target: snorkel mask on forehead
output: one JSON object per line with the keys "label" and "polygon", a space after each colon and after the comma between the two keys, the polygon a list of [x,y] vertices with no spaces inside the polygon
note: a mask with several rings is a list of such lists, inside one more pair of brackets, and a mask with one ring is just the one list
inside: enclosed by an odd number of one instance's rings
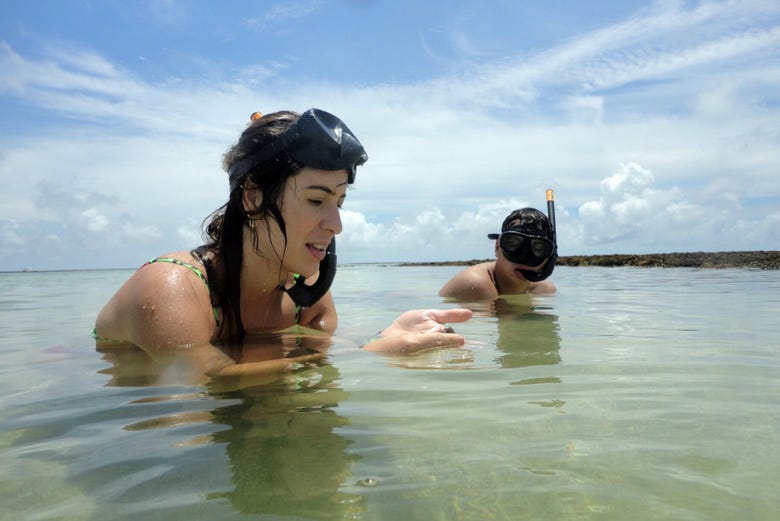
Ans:
{"label": "snorkel mask on forehead", "polygon": [[346,169],[348,173],[348,184],[355,183],[356,167],[365,163],[368,157],[360,141],[339,118],[323,110],[312,108],[301,114],[295,123],[273,141],[247,157],[234,163],[228,170],[231,188],[235,188],[241,179],[254,168],[282,152],[286,152],[295,162],[314,168],[325,170],[337,170]]}
{"label": "snorkel mask on forehead", "polygon": [[535,267],[545,263],[540,271],[524,269],[519,270],[526,279],[532,282],[539,282],[549,277],[554,269],[557,257],[557,244],[555,226],[554,203],[553,191],[549,188],[546,193],[548,214],[547,220],[543,220],[544,214],[536,210],[528,208],[512,212],[504,221],[501,234],[488,234],[488,239],[499,240],[499,246],[505,258],[511,262],[531,267]]}

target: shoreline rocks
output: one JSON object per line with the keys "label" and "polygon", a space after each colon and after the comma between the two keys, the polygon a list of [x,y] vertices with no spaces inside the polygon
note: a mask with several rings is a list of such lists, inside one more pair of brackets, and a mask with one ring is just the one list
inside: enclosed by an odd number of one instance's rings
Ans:
{"label": "shoreline rocks", "polygon": [[[730,252],[685,252],[654,254],[620,254],[560,256],[557,263],[558,266],[597,266],[606,267],[625,266],[648,267],[689,267],[709,269],[742,268],[768,270],[780,269],[780,251],[732,251]],[[473,259],[465,261],[426,262],[404,263],[399,264],[403,266],[469,266],[493,259]]]}

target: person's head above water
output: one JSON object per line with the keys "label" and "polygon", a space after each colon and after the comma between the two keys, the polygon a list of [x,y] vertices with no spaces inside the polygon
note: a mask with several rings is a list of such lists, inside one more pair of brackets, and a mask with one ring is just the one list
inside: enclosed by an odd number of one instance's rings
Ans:
{"label": "person's head above water", "polygon": [[533,208],[523,208],[512,211],[502,222],[501,234],[488,234],[489,239],[498,240],[498,246],[506,259],[511,262],[533,268],[544,264],[540,270],[529,269],[519,270],[527,280],[534,282],[542,281],[550,276],[554,268],[557,257],[557,246],[555,238],[555,231],[552,227],[550,220],[545,214]]}
{"label": "person's head above water", "polygon": [[[357,166],[364,164],[369,158],[359,140],[338,117],[319,109],[310,109],[300,114],[290,111],[281,111],[264,115],[255,111],[251,116],[251,122],[243,132],[237,143],[230,147],[223,158],[223,168],[228,172],[230,185],[230,200],[217,214],[224,212],[224,219],[218,219],[207,226],[207,234],[218,243],[224,227],[238,231],[243,224],[259,219],[270,218],[277,222],[284,234],[286,229],[278,204],[288,179],[306,167],[331,171],[346,170],[348,184],[354,183]],[[242,200],[247,183],[262,194],[259,207],[254,210],[246,211]]]}

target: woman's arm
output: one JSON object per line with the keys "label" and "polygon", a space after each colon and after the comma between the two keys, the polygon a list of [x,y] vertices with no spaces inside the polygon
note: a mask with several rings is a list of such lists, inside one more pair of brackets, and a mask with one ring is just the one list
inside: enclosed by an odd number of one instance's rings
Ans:
{"label": "woman's arm", "polygon": [[312,306],[301,310],[299,324],[305,326],[332,334],[336,329],[338,325],[338,318],[332,294],[329,290],[325,295]]}

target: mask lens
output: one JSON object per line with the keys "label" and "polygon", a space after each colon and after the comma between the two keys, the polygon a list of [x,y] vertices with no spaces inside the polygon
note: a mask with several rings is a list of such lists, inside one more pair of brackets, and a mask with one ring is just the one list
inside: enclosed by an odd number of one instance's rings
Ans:
{"label": "mask lens", "polygon": [[517,252],[522,248],[526,238],[521,235],[513,233],[504,233],[501,235],[500,246],[503,250],[510,252]]}
{"label": "mask lens", "polygon": [[532,238],[530,242],[531,251],[535,257],[542,259],[546,258],[550,256],[552,252],[552,243],[546,239]]}

